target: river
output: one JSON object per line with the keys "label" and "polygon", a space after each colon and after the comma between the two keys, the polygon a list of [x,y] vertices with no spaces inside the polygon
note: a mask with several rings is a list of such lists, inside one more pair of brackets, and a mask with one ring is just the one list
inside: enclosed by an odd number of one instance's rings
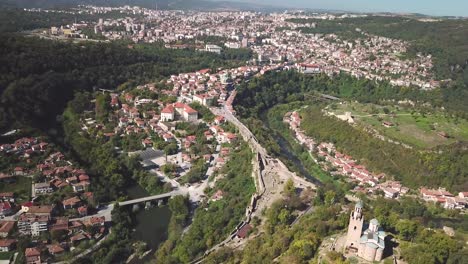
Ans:
{"label": "river", "polygon": [[[136,222],[135,230],[132,234],[133,238],[147,243],[148,248],[153,251],[141,260],[134,259],[129,263],[133,264],[146,263],[154,254],[154,252],[160,244],[164,242],[167,238],[168,227],[171,215],[171,211],[167,205],[161,206],[162,207],[155,206],[149,209],[144,209],[144,205],[140,205],[140,209],[135,215],[135,224]],[[129,198],[134,199],[144,197],[148,195],[145,189],[138,185],[134,185],[127,191]]]}
{"label": "river", "polygon": [[322,182],[314,176],[307,170],[302,162],[297,155],[293,150],[293,148],[289,142],[271,125],[271,121],[268,117],[267,112],[261,113],[262,120],[264,125],[276,133],[272,133],[272,136],[278,144],[280,148],[281,152],[282,160],[288,167],[288,165],[295,167],[298,171],[298,173],[304,176],[308,180],[318,186],[322,186]]}

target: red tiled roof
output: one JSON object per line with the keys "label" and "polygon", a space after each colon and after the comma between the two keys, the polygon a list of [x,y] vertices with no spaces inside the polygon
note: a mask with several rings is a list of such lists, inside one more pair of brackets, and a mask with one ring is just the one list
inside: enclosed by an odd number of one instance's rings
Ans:
{"label": "red tiled roof", "polygon": [[26,248],[25,252],[25,256],[27,257],[40,256],[41,253],[40,252],[37,248],[33,247],[35,248]]}
{"label": "red tiled roof", "polygon": [[162,113],[174,113],[174,109],[172,105],[169,105],[165,107],[161,112]]}

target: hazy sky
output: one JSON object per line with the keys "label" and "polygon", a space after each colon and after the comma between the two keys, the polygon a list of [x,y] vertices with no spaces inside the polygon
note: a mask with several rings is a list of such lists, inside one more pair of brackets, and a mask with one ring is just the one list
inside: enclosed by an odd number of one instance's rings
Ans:
{"label": "hazy sky", "polygon": [[352,11],[374,11],[397,12],[409,12],[436,15],[468,16],[468,0],[233,0],[231,1],[248,2],[252,2],[260,4],[271,4],[289,7],[303,8],[332,9]]}

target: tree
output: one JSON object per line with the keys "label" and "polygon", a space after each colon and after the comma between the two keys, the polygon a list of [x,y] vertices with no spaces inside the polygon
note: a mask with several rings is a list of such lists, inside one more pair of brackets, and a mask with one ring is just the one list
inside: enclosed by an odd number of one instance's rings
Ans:
{"label": "tree", "polygon": [[296,191],[293,180],[292,179],[288,179],[284,187],[284,195],[287,197],[293,197],[291,196],[296,195]]}
{"label": "tree", "polygon": [[415,236],[417,232],[418,228],[418,224],[416,222],[409,220],[399,220],[396,225],[396,229],[399,233],[401,239],[408,241],[412,240]]}
{"label": "tree", "polygon": [[176,143],[171,143],[164,148],[164,152],[166,156],[171,155],[173,155],[177,153],[178,151],[178,147]]}
{"label": "tree", "polygon": [[63,241],[66,236],[67,236],[68,232],[67,230],[54,230],[51,232],[51,236],[52,240],[60,242],[61,241]]}
{"label": "tree", "polygon": [[335,202],[336,193],[334,191],[330,190],[325,193],[325,204],[328,205],[333,205]]}
{"label": "tree", "polygon": [[286,225],[287,224],[289,224],[292,219],[292,216],[289,210],[285,209],[281,209],[280,214],[279,212],[278,218],[279,222]]}

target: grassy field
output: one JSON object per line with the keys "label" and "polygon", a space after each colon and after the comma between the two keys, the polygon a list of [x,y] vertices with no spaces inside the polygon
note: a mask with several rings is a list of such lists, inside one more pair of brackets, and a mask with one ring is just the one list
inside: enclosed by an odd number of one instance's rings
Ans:
{"label": "grassy field", "polygon": [[[398,106],[382,106],[370,104],[363,104],[352,102],[344,102],[341,104],[334,104],[329,106],[328,111],[333,112],[338,115],[342,115],[346,112],[351,112],[354,118],[355,122],[367,125],[377,130],[380,134],[389,138],[409,145],[415,147],[427,149],[435,147],[439,145],[450,144],[459,141],[468,141],[468,121],[447,116],[443,112],[429,113],[423,113],[415,111],[411,109]],[[393,127],[386,127],[382,125],[384,121],[393,123]],[[441,136],[440,133],[446,133],[448,138]]]}
{"label": "grassy field", "polygon": [[15,252],[0,252],[0,260],[10,260],[14,253]]}
{"label": "grassy field", "polygon": [[20,202],[25,201],[29,199],[31,195],[31,188],[32,190],[31,182],[32,184],[31,178],[20,176],[18,176],[15,183],[0,183],[0,193],[5,192],[14,192],[16,196],[17,201]]}

